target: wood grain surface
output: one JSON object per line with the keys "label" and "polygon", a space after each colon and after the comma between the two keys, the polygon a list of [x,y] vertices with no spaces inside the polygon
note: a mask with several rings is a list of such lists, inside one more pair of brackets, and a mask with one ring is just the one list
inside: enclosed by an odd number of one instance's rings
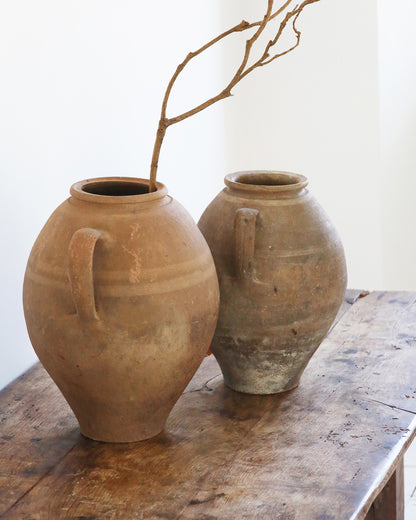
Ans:
{"label": "wood grain surface", "polygon": [[374,292],[362,298],[351,292],[339,315],[340,320],[314,355],[297,388],[285,394],[270,396],[253,396],[237,393],[224,386],[220,371],[213,356],[207,357],[171,413],[163,433],[150,440],[132,444],[107,444],[91,441],[81,436],[75,418],[57,389],[41,366],[37,365],[0,392],[0,517],[6,519],[32,520],[59,519],[184,519],[363,520],[377,496],[392,476],[415,433],[416,421],[416,293]]}

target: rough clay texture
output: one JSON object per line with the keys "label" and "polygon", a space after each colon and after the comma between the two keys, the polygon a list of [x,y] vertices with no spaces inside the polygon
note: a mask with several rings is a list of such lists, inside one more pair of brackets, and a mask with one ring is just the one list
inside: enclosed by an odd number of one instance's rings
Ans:
{"label": "rough clay texture", "polygon": [[219,279],[221,297],[219,318],[211,349],[220,364],[226,384],[234,390],[255,394],[268,394],[286,391],[298,385],[300,377],[311,357],[327,333],[343,300],[347,279],[344,251],[338,235],[325,213],[306,188],[307,180],[304,176],[282,172],[257,172],[232,173],[225,178],[227,187],[212,201],[203,214],[198,224],[212,251]]}
{"label": "rough clay texture", "polygon": [[[30,338],[40,360],[60,389],[77,417],[83,434],[92,439],[111,442],[127,442],[141,440],[155,435],[163,429],[168,414],[204,358],[215,329],[219,302],[218,284],[214,264],[208,246],[189,214],[167,194],[166,188],[159,182],[157,192],[145,194],[147,181],[139,179],[112,178],[78,182],[71,189],[71,196],[51,216],[34,244],[27,266],[24,285],[24,310]],[[87,193],[91,186],[97,191],[110,194]]]}

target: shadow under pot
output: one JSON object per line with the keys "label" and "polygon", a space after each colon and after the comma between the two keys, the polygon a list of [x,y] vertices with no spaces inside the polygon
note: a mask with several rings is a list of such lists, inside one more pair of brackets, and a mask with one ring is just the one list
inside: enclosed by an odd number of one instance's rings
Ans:
{"label": "shadow under pot", "polygon": [[148,180],[116,177],[87,180],[74,184],[71,189],[71,197],[58,207],[46,223],[34,245],[28,261],[24,284],[24,311],[31,342],[40,360],[65,397],[77,417],[83,434],[95,440],[114,442],[132,442],[152,437],[162,430],[168,415],[205,356],[215,329],[219,302],[218,282],[210,250],[193,220],[183,207],[170,197],[165,186],[158,182],[156,192],[149,193]]}
{"label": "shadow under pot", "polygon": [[344,252],[339,236],[324,211],[306,188],[308,181],[303,175],[274,171],[235,172],[225,177],[226,186],[209,205],[201,217],[198,225],[212,252],[220,284],[220,313],[211,349],[221,367],[226,385],[235,390],[251,394],[270,394],[287,391],[297,386],[307,363],[326,335],[337,314],[346,290],[347,276]]}

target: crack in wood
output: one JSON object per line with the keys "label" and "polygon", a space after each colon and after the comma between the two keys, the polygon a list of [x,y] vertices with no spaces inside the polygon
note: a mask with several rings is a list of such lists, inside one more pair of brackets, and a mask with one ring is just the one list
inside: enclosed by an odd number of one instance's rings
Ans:
{"label": "crack in wood", "polygon": [[225,496],[225,493],[218,493],[220,494],[215,494],[205,499],[192,499],[189,501],[189,505],[197,505],[213,501],[217,499]]}
{"label": "crack in wood", "polygon": [[367,399],[363,398],[364,400],[371,401],[376,403],[381,404],[393,409],[399,410],[410,413],[411,414],[416,415],[416,412],[393,405],[388,404],[381,401],[369,398]]}
{"label": "crack in wood", "polygon": [[199,392],[206,390],[207,391],[211,392],[214,390],[208,386],[209,383],[215,379],[222,376],[220,375],[222,374],[217,374],[209,379],[199,388],[191,390],[185,391],[184,394]]}
{"label": "crack in wood", "polygon": [[7,509],[0,515],[0,517],[6,516],[10,512],[36,487],[55,470],[58,466],[70,453],[77,445],[77,442],[56,462],[57,463],[53,466],[44,474],[29,488]]}
{"label": "crack in wood", "polygon": [[360,467],[354,474],[351,480],[353,481],[358,475],[360,473],[361,469]]}

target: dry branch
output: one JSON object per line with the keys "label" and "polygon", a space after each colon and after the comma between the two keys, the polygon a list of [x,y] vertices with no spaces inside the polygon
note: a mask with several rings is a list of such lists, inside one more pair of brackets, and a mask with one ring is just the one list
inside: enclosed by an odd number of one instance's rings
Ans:
{"label": "dry branch", "polygon": [[[263,53],[259,59],[249,67],[247,66],[253,46],[259,38],[270,21],[282,13],[294,0],[286,0],[280,8],[273,12],[274,0],[268,0],[266,12],[262,20],[250,23],[245,20],[216,37],[197,50],[188,54],[183,62],[179,64],[168,85],[163,99],[160,118],[153,151],[150,174],[149,192],[156,191],[156,176],[162,143],[168,127],[202,111],[215,103],[232,95],[231,91],[241,80],[257,68],[268,64],[295,49],[300,44],[301,33],[296,26],[297,19],[305,7],[321,0],[304,0],[301,4],[297,4],[293,9],[288,11],[281,22],[274,38],[267,43]],[[173,87],[178,77],[182,71],[191,60],[226,37],[232,34],[254,28],[258,28],[251,37],[246,40],[244,55],[242,61],[234,75],[225,88],[215,96],[195,107],[177,116],[170,118],[166,115],[169,98]],[[270,56],[270,51],[279,41],[287,25],[292,20],[292,27],[296,37],[296,41],[294,45],[282,52]]]}

